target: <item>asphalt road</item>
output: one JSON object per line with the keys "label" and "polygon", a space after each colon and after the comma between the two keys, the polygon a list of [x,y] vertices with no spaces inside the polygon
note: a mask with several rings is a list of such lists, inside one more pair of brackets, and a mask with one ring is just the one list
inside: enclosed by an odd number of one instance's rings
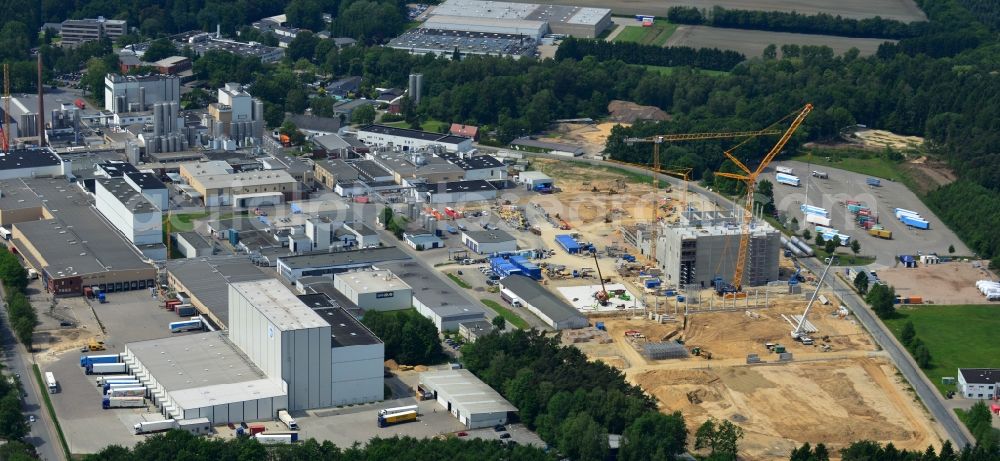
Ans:
{"label": "asphalt road", "polygon": [[33,414],[36,418],[36,422],[31,425],[29,435],[24,440],[35,447],[40,459],[50,461],[60,461],[65,459],[62,450],[59,445],[52,419],[42,401],[42,393],[48,390],[40,390],[33,373],[30,356],[26,349],[17,342],[12,332],[8,327],[9,323],[5,304],[0,310],[0,343],[3,349],[3,364],[10,372],[19,374],[26,394],[22,403],[25,417]]}
{"label": "asphalt road", "polygon": [[[888,353],[896,366],[913,388],[934,419],[940,423],[947,433],[948,437],[957,449],[976,443],[973,437],[953,412],[946,408],[942,398],[927,379],[910,356],[882,322],[874,316],[862,299],[839,278],[834,277],[834,281],[830,282],[830,286],[870,333],[878,345]],[[526,153],[527,155],[618,168],[649,176],[649,171],[642,168],[597,160],[538,154]],[[688,189],[711,199],[716,203],[728,204],[732,203],[727,198],[703,188],[691,182]],[[805,267],[817,274],[822,274],[822,266],[816,258],[800,259]],[[660,180],[678,186],[682,180],[666,175],[660,175]]]}

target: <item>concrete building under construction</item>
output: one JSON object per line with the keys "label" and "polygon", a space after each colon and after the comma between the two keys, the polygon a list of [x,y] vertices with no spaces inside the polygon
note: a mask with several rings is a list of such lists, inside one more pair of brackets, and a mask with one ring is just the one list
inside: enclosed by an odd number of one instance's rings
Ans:
{"label": "concrete building under construction", "polygon": [[[694,211],[682,217],[677,223],[661,225],[656,248],[657,263],[667,284],[682,287],[689,285],[700,285],[706,288],[711,287],[713,279],[720,276],[728,283],[734,272],[740,244],[741,229],[739,216],[728,212]],[[759,286],[778,279],[778,266],[781,246],[780,232],[762,220],[756,220],[752,223],[747,265],[742,286]],[[636,228],[636,234],[625,239],[647,252],[649,248],[648,237]]]}

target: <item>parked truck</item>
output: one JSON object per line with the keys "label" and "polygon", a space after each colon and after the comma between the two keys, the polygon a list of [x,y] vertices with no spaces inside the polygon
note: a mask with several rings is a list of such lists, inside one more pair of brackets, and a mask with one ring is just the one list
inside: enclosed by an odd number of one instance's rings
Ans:
{"label": "parked truck", "polygon": [[146,388],[142,386],[131,386],[129,387],[112,388],[107,395],[112,398],[123,397],[146,397]]}
{"label": "parked truck", "polygon": [[110,376],[100,376],[96,377],[95,382],[97,387],[103,388],[104,384],[109,381],[116,380],[127,380],[134,379],[134,377],[129,375],[112,375]]}
{"label": "parked truck", "polygon": [[133,387],[141,385],[138,379],[131,379],[119,380],[107,381],[104,385],[102,391],[105,393],[109,392],[111,389],[119,387]]}
{"label": "parked truck", "polygon": [[805,214],[805,222],[815,224],[821,226],[831,226],[831,219],[827,217],[822,216],[813,214]]}
{"label": "parked truck", "polygon": [[866,179],[866,183],[868,186],[875,187],[880,187],[881,185],[880,179],[876,178],[872,178],[870,177]]}
{"label": "parked truck", "polygon": [[165,431],[179,427],[177,421],[173,419],[165,419],[167,420],[151,421],[143,421],[134,425],[134,432],[136,435],[141,434],[146,434]]}
{"label": "parked truck", "polygon": [[800,185],[800,179],[796,176],[788,174],[780,173],[776,173],[776,180],[778,183],[792,186],[797,187]]}
{"label": "parked truck", "polygon": [[169,324],[169,328],[172,333],[176,333],[188,331],[201,330],[203,329],[203,325],[200,319],[183,321],[176,322],[172,322]]}
{"label": "parked truck", "polygon": [[176,306],[176,312],[179,317],[189,317],[198,313],[195,307],[189,304],[180,305]]}
{"label": "parked truck", "polygon": [[825,172],[815,170],[811,172],[812,176],[821,179],[828,179],[828,174]]}
{"label": "parked truck", "polygon": [[875,229],[873,228],[868,230],[869,234],[876,237],[886,239],[892,239],[892,232],[888,230],[882,229]]}
{"label": "parked truck", "polygon": [[378,427],[383,428],[391,425],[414,421],[417,419],[417,412],[412,410],[395,413],[391,413],[383,415],[379,415],[377,421]]}
{"label": "parked truck", "polygon": [[186,419],[177,421],[177,425],[178,429],[186,431],[196,435],[204,434],[208,434],[212,432],[211,423],[207,418],[197,418],[193,419]]}
{"label": "parked truck", "polygon": [[117,354],[109,354],[107,355],[90,355],[92,356],[81,355],[80,360],[80,366],[86,368],[89,364],[100,363],[118,363],[120,360],[120,356]]}
{"label": "parked truck", "polygon": [[126,363],[95,363],[87,366],[86,371],[87,374],[119,374],[127,372]]}
{"label": "parked truck", "polygon": [[793,174],[793,169],[789,167],[781,166],[777,166],[776,168],[776,172],[790,175]]}
{"label": "parked truck", "polygon": [[146,406],[145,397],[116,397],[114,398],[105,396],[102,401],[102,409],[121,408],[137,408]]}
{"label": "parked truck", "polygon": [[290,444],[298,441],[298,432],[290,432],[288,433],[269,433],[267,434],[261,433],[254,436],[260,444]]}
{"label": "parked truck", "polygon": [[290,415],[286,410],[278,410],[278,416],[279,420],[283,422],[290,430],[298,430],[298,426],[296,422]]}

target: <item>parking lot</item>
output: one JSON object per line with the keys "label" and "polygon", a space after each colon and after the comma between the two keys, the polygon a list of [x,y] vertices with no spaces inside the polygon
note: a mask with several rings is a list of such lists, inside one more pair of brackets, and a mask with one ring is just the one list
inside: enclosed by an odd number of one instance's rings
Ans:
{"label": "parking lot", "polygon": [[[802,162],[788,161],[773,164],[764,176],[774,184],[774,198],[778,210],[798,219],[800,229],[815,228],[806,224],[800,206],[808,200],[808,204],[825,208],[830,212],[831,226],[840,232],[858,240],[861,245],[861,254],[876,256],[876,266],[892,267],[896,264],[895,257],[900,254],[935,253],[948,256],[949,245],[954,245],[956,255],[970,255],[971,251],[919,199],[916,195],[900,183],[882,180],[881,187],[870,187],[866,185],[866,175],[825,167],[814,167]],[[855,200],[867,204],[878,217],[880,223],[894,235],[891,240],[880,239],[870,235],[856,224],[844,205],[847,200]],[[894,208],[902,208],[920,213],[930,224],[930,230],[919,230],[906,226],[894,217]],[[793,168],[793,174],[800,178],[802,185],[798,187],[777,184],[774,180],[774,169],[777,165]],[[828,173],[829,179],[818,179],[811,176],[810,172],[815,169]]]}
{"label": "parking lot", "polygon": [[[156,411],[151,405],[147,408],[105,410],[101,408],[102,393],[95,383],[96,375],[86,375],[79,365],[80,349],[76,347],[57,353],[39,355],[39,365],[42,371],[52,371],[59,383],[60,392],[52,395],[52,402],[72,453],[93,453],[110,444],[133,446],[145,437],[132,435],[132,425],[143,419],[143,415]],[[170,336],[167,323],[179,320],[176,314],[161,308],[146,289],[137,291],[110,293],[106,304],[92,304],[97,317],[109,333],[104,339],[107,350],[93,354],[118,353],[124,352],[124,343]],[[83,298],[61,298],[58,303],[76,313],[86,313],[91,309]],[[95,323],[94,327],[87,329],[94,332],[85,337],[96,337],[99,330]]]}

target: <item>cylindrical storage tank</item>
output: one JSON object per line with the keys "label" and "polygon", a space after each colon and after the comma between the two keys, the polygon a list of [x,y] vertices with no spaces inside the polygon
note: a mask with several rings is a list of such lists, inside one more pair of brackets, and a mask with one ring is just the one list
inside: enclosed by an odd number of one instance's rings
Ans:
{"label": "cylindrical storage tank", "polygon": [[176,131],[178,114],[179,110],[179,105],[175,102],[170,102],[169,105],[169,113],[168,128],[169,132]]}
{"label": "cylindrical storage tank", "polygon": [[162,135],[163,133],[164,122],[163,105],[158,103],[153,105],[153,121],[154,135],[157,136]]}
{"label": "cylindrical storage tank", "polygon": [[146,100],[145,87],[139,87],[138,96],[138,103],[141,111],[142,111],[146,110]]}

